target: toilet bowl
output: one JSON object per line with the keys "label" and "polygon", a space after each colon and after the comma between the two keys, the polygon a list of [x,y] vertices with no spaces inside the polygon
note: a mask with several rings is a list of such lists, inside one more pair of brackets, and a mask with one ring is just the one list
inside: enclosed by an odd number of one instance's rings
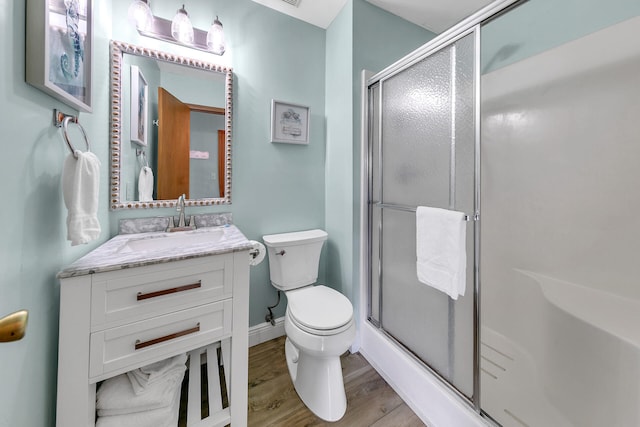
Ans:
{"label": "toilet bowl", "polygon": [[323,285],[314,285],[317,278],[320,252],[327,235],[323,230],[310,230],[306,231],[265,236],[263,238],[268,251],[271,282],[278,289],[284,291],[288,301],[285,319],[285,352],[288,369],[296,391],[303,402],[314,414],[326,421],[338,421],[346,411],[346,400],[340,358],[353,342],[356,331],[352,304],[346,297],[336,290]]}

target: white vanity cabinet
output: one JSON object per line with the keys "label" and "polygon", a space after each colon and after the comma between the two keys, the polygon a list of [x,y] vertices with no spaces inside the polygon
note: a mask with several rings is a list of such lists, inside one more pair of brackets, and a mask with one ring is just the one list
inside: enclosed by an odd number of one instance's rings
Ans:
{"label": "white vanity cabinet", "polygon": [[[217,254],[124,267],[85,274],[60,275],[60,308],[57,419],[57,427],[80,427],[93,426],[95,422],[96,385],[100,381],[175,355],[203,348],[219,341],[228,387],[229,407],[225,414],[233,426],[245,426],[247,421],[248,311],[249,259],[248,248]],[[218,426],[224,416],[210,422],[198,422],[197,427]]]}

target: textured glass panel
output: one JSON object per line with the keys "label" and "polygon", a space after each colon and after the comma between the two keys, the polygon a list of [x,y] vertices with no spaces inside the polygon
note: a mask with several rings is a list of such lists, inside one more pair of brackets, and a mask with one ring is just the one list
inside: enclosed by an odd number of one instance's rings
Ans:
{"label": "textured glass panel", "polygon": [[428,57],[384,82],[382,90],[383,105],[382,111],[383,159],[383,203],[447,207],[449,200],[449,166],[451,139],[451,70],[450,47]]}
{"label": "textured glass panel", "polygon": [[370,185],[372,185],[371,200],[375,202],[381,201],[380,190],[380,169],[379,165],[380,159],[380,135],[379,131],[380,117],[380,85],[376,84],[369,92],[369,111],[370,115],[369,126],[369,137],[371,142],[370,147],[369,159],[371,163],[369,170],[371,174],[370,178],[371,180]]}
{"label": "textured glass panel", "polygon": [[[472,217],[475,211],[475,117],[474,50],[475,42],[472,34],[456,42],[452,57],[454,64],[455,83],[453,124],[455,145],[454,182],[451,208],[463,212]],[[457,300],[452,307],[455,324],[453,340],[454,356],[452,360],[453,366],[453,383],[466,395],[471,396],[473,392],[474,321],[473,302],[474,278],[474,232],[475,222],[470,220],[467,224],[467,270],[466,279],[467,283],[465,296]]]}
{"label": "textured glass panel", "polygon": [[449,328],[448,295],[419,282],[416,273],[416,246],[415,213],[384,209],[382,225],[383,234],[382,265],[382,297],[383,301],[382,322],[383,329],[393,336],[426,363],[446,378],[450,379],[449,358],[451,349],[449,341]]}
{"label": "textured glass panel", "polygon": [[379,131],[380,125],[380,84],[375,84],[369,91],[369,179],[370,204],[369,209],[370,219],[371,223],[370,230],[371,253],[369,254],[370,264],[370,269],[369,274],[370,278],[369,299],[369,309],[368,316],[375,322],[379,321],[380,292],[379,279],[379,263],[380,253],[379,238],[380,208],[374,207],[375,203],[380,202],[381,173],[380,166],[380,135]]}
{"label": "textured glass panel", "polygon": [[[385,82],[382,95],[382,159],[383,203],[391,205],[417,206],[422,205],[454,209],[473,217],[475,192],[475,131],[474,36],[468,36],[416,64]],[[383,329],[470,398],[473,391],[473,360],[474,222],[467,223],[467,293],[456,301],[441,292],[419,282],[416,273],[416,258],[415,213],[388,208],[383,208],[381,217],[382,231],[381,281],[374,283],[382,287],[382,310],[380,317]]]}
{"label": "textured glass panel", "polygon": [[453,203],[451,208],[472,215],[474,211],[475,191],[475,102],[474,67],[474,38],[470,35],[456,42],[454,52],[455,70],[454,120],[453,124],[455,147],[454,192]]}
{"label": "textured glass panel", "polygon": [[379,227],[381,215],[381,208],[372,208],[372,224],[374,224],[371,231],[371,249],[372,253],[370,255],[370,277],[369,310],[369,315],[371,319],[377,322],[380,320],[380,313],[379,309],[380,303],[380,261],[380,248],[379,237],[380,239]]}

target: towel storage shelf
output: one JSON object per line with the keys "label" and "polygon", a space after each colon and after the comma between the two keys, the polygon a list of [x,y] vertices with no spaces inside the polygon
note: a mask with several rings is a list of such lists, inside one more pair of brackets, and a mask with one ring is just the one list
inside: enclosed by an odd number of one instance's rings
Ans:
{"label": "towel storage shelf", "polygon": [[[189,372],[186,402],[186,427],[222,427],[228,425],[231,420],[231,414],[228,402],[229,383],[231,359],[230,340],[226,339],[220,342],[189,352],[188,368]],[[203,416],[202,405],[206,404],[207,412]],[[202,378],[207,378],[203,388]]]}
{"label": "towel storage shelf", "polygon": [[[185,352],[190,354],[190,391],[187,400],[193,408],[188,409],[188,427],[216,427],[231,424],[235,426],[246,425],[247,409],[248,319],[248,286],[249,279],[248,249],[212,255],[168,261],[76,276],[63,276],[60,280],[60,304],[57,427],[87,427],[95,424],[96,385],[100,381]],[[199,414],[201,397],[196,394],[201,389],[199,369],[207,367],[209,416],[202,419]],[[221,386],[229,391],[227,407],[221,404]],[[224,383],[217,376],[218,366],[223,366]],[[205,365],[200,364],[200,359],[207,360]]]}

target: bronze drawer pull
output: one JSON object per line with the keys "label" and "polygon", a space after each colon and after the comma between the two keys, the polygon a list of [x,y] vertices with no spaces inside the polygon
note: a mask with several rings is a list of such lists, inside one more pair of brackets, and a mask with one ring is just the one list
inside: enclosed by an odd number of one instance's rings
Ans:
{"label": "bronze drawer pull", "polygon": [[137,296],[137,300],[139,301],[180,292],[198,288],[202,287],[201,286],[201,280],[196,283],[190,284],[182,286],[166,289],[147,293],[138,292]]}
{"label": "bronze drawer pull", "polygon": [[192,328],[182,331],[157,338],[148,341],[142,342],[140,340],[136,340],[135,345],[135,350],[137,350],[153,345],[163,342],[171,340],[176,338],[190,334],[196,333],[200,331],[200,323],[198,322],[196,326]]}

